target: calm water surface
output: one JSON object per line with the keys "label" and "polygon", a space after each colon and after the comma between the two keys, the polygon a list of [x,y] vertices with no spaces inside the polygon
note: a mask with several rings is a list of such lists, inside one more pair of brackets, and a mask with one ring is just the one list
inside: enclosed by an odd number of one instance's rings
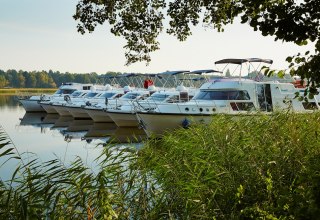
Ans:
{"label": "calm water surface", "polygon": [[[14,96],[0,96],[0,124],[9,136],[19,153],[28,152],[35,153],[41,161],[46,161],[57,158],[67,164],[71,162],[78,156],[86,163],[88,167],[94,168],[95,164],[94,160],[99,156],[105,146],[101,145],[112,139],[116,139],[119,143],[119,147],[131,145],[136,147],[140,147],[140,141],[146,137],[142,129],[123,129],[117,128],[115,124],[111,123],[95,123],[91,120],[74,120],[69,117],[60,117],[56,114],[34,113],[26,113],[23,107],[19,105]],[[15,166],[12,162],[4,166],[0,167],[0,177],[5,179],[10,176]],[[136,144],[127,144],[131,141],[139,142]],[[0,165],[2,164],[0,158]]]}

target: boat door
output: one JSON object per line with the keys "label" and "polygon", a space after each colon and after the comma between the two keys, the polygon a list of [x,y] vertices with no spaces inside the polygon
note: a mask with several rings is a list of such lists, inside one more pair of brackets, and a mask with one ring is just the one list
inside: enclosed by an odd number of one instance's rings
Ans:
{"label": "boat door", "polygon": [[273,111],[272,97],[271,93],[271,89],[270,84],[256,84],[257,86],[257,97],[260,109],[260,111],[265,111],[269,112]]}

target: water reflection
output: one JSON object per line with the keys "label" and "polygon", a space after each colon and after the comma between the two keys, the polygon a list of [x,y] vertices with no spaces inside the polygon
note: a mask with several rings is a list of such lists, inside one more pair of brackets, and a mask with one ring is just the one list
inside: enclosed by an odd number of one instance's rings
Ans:
{"label": "water reflection", "polygon": [[2,95],[0,95],[0,108],[9,108],[14,109],[18,107],[19,106],[19,102],[18,104],[16,96]]}
{"label": "water reflection", "polygon": [[[113,123],[95,123],[91,120],[75,120],[71,117],[61,117],[57,114],[35,113],[26,113],[22,106],[19,105],[16,99],[12,96],[0,96],[0,125],[6,132],[12,141],[16,149],[19,153],[26,152],[30,152],[34,153],[39,157],[41,161],[47,161],[53,159],[58,159],[67,164],[73,161],[75,157],[79,156],[85,163],[89,167],[93,169],[96,165],[95,159],[99,157],[104,147],[109,146],[105,143],[112,142],[120,143],[119,147],[127,146],[136,147],[141,147],[141,142],[146,136],[142,129],[127,129],[119,128]],[[16,164],[9,164],[9,167],[0,167],[0,178],[8,179],[12,175],[11,171],[15,169]],[[3,162],[0,157],[0,164]],[[137,144],[130,144],[134,142]]]}
{"label": "water reflection", "polygon": [[122,128],[118,127],[113,123],[94,123],[93,120],[85,119],[74,119],[70,116],[60,116],[56,114],[36,113],[25,113],[20,123],[21,126],[29,125],[42,128],[40,132],[45,132],[47,127],[48,128],[59,131],[64,137],[65,141],[69,142],[75,139],[82,140],[89,142],[93,139],[100,139],[104,140],[108,142],[117,143],[138,143],[142,141],[146,138],[146,134],[142,129],[136,128]]}

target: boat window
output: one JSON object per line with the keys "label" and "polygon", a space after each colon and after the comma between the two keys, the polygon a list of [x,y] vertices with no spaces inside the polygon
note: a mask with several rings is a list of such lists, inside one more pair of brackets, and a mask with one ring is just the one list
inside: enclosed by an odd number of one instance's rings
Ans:
{"label": "boat window", "polygon": [[147,100],[150,100],[158,102],[164,101],[165,99],[169,97],[169,95],[167,94],[162,94],[154,93],[154,94],[150,96]]}
{"label": "boat window", "polygon": [[74,92],[75,91],[77,90],[74,89],[60,89],[54,93],[57,94],[70,94]]}
{"label": "boat window", "polygon": [[81,95],[83,93],[79,91],[76,91],[71,94],[73,97],[77,97]]}
{"label": "boat window", "polygon": [[93,92],[89,92],[91,93],[87,93],[85,96],[85,97],[90,98],[95,96],[99,93]]}
{"label": "boat window", "polygon": [[147,94],[143,94],[140,96],[140,100],[143,100],[149,97],[151,95]]}
{"label": "boat window", "polygon": [[217,90],[215,91],[200,91],[194,98],[194,99],[199,100],[250,100],[250,97],[247,91],[243,90],[239,90],[221,91]]}
{"label": "boat window", "polygon": [[90,90],[91,88],[91,86],[83,86],[83,90]]}
{"label": "boat window", "polygon": [[114,99],[119,98],[123,96],[124,95],[120,93],[118,94],[114,97]]}
{"label": "boat window", "polygon": [[265,111],[269,112],[273,110],[273,108],[271,92],[270,84],[258,84],[257,87],[257,93],[258,101],[260,108],[261,111]]}
{"label": "boat window", "polygon": [[179,102],[179,96],[177,95],[175,95],[171,97],[166,101],[169,103],[175,103]]}
{"label": "boat window", "polygon": [[117,93],[105,93],[99,97],[110,98],[116,94]]}
{"label": "boat window", "polygon": [[138,93],[128,93],[126,94],[120,98],[127,99],[134,99],[141,94]]}
{"label": "boat window", "polygon": [[180,100],[181,102],[185,102],[189,101],[188,93],[186,92],[180,92]]}

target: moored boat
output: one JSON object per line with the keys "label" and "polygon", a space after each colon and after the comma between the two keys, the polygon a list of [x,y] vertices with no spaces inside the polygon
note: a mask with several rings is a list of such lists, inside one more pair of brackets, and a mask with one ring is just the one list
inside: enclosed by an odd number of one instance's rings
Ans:
{"label": "moored boat", "polygon": [[[295,98],[297,93],[301,93],[301,89],[295,88],[292,83],[283,83],[276,81],[259,81],[243,78],[240,73],[239,77],[233,78],[226,78],[214,79],[209,82],[205,83],[200,87],[200,91],[193,99],[188,102],[182,103],[164,103],[158,104],[156,108],[146,111],[137,112],[137,118],[144,129],[149,136],[153,135],[160,136],[166,131],[182,127],[187,127],[195,123],[202,123],[209,124],[216,114],[243,115],[253,115],[258,113],[267,114],[276,111],[286,110],[301,113],[312,112],[319,109],[319,96],[316,96],[306,102],[302,102]],[[271,64],[272,60],[259,59],[255,58],[253,59],[229,59],[215,62],[219,64],[226,63],[232,63],[241,65],[262,62]],[[307,103],[313,103],[312,105]]]}
{"label": "moored boat", "polygon": [[[90,90],[93,85],[94,84],[89,84],[69,83],[63,83],[58,89],[55,93],[50,95],[46,94],[32,96],[26,97],[19,97],[18,99],[21,104],[22,104],[26,111],[27,112],[46,112],[46,110],[41,106],[41,102],[48,102],[53,98],[60,97],[65,95],[69,95],[75,91],[80,89],[83,90]],[[52,109],[50,108],[49,107],[48,113],[54,113]]]}

